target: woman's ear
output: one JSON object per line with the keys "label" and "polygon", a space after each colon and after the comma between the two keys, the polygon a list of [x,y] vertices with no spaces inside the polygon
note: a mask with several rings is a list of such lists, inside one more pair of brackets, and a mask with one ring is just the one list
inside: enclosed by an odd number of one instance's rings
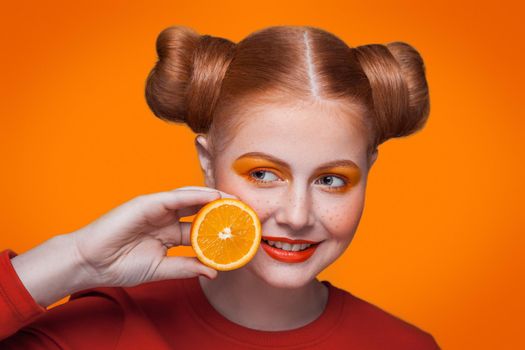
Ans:
{"label": "woman's ear", "polygon": [[375,162],[378,156],[378,149],[376,148],[372,154],[369,161],[368,169],[370,169]]}
{"label": "woman's ear", "polygon": [[211,188],[215,188],[215,183],[213,173],[213,167],[212,156],[210,150],[209,144],[207,139],[204,135],[198,134],[195,139],[195,144],[197,151],[201,169],[202,170],[206,186]]}

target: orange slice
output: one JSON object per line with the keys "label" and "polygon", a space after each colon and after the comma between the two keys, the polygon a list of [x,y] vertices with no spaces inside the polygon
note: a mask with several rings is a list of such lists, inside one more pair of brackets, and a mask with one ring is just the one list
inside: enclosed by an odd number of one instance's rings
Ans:
{"label": "orange slice", "polygon": [[222,198],[210,202],[200,209],[193,220],[190,233],[191,244],[199,260],[204,264],[217,270],[225,271],[240,268],[249,262],[255,255],[261,242],[261,224],[254,210],[240,200],[229,198]]}

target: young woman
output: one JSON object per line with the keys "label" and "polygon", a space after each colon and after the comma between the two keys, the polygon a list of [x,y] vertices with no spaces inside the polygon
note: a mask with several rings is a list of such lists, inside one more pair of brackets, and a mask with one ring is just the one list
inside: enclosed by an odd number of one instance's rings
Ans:
{"label": "young woman", "polygon": [[[440,349],[429,333],[327,282],[315,277],[344,253],[355,233],[363,211],[368,174],[378,155],[377,146],[390,138],[406,136],[423,128],[430,110],[424,63],[415,48],[402,42],[351,47],[325,30],[307,26],[275,26],[256,31],[237,44],[221,38],[198,34],[188,27],[174,26],[162,31],[156,43],[159,59],[147,79],[146,99],[154,114],[163,120],[186,123],[196,134],[195,143],[207,187],[189,187],[139,196],[119,206],[80,230],[57,236],[20,255],[5,249],[0,262],[0,348],[44,349],[260,349],[264,348],[325,349]],[[212,270],[193,257],[167,257],[167,248],[189,244],[189,223],[179,222],[180,217],[195,214],[204,204],[220,197],[240,198],[254,209],[261,220],[263,240],[255,257],[244,267],[226,272]],[[69,302],[49,310],[44,308],[70,293]],[[314,252],[309,258],[295,251],[306,249]]]}

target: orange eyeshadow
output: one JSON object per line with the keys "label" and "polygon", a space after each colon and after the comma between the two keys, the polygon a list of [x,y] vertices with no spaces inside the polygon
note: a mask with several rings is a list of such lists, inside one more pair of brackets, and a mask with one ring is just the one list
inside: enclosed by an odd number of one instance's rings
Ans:
{"label": "orange eyeshadow", "polygon": [[[258,168],[261,170],[270,170],[275,172],[279,176],[284,179],[291,179],[292,177],[289,168],[265,158],[256,156],[243,156],[234,161],[232,168],[238,175],[250,178],[250,172],[251,172]],[[355,165],[339,165],[337,166],[325,167],[318,170],[315,174],[311,181],[320,176],[338,176],[343,178],[347,182],[346,186],[336,188],[329,190],[335,192],[346,192],[360,181],[361,175],[360,169]]]}
{"label": "orange eyeshadow", "polygon": [[288,179],[292,177],[288,170],[273,162],[269,160],[261,158],[253,157],[243,157],[238,159],[233,163],[232,167],[239,175],[244,176],[246,175],[255,168],[268,168],[277,171],[278,175]]}
{"label": "orange eyeshadow", "polygon": [[322,174],[329,173],[335,175],[341,175],[345,177],[349,181],[352,186],[358,183],[361,177],[361,174],[359,169],[355,167],[347,166],[338,166],[340,167],[336,167],[323,169]]}

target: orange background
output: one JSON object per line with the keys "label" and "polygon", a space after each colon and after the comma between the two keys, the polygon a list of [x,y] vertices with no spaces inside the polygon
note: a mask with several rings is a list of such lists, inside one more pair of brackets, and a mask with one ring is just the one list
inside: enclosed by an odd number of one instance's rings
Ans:
{"label": "orange background", "polygon": [[[155,38],[162,29],[173,24],[189,25],[201,33],[225,37],[236,42],[258,28],[283,24],[318,26],[337,35],[352,46],[401,40],[416,46],[425,60],[431,96],[431,113],[425,130],[409,137],[391,140],[381,146],[379,158],[370,174],[366,207],[356,237],[345,254],[319,276],[432,333],[443,349],[523,349],[524,286],[523,231],[523,149],[524,126],[523,103],[523,25],[518,2],[490,2],[396,1],[267,1],[263,2],[147,1],[99,1],[4,3],[0,19],[2,85],[1,90],[1,219],[0,249],[11,248],[20,254],[56,234],[74,231],[136,195],[172,189],[187,185],[203,185],[190,129],[155,119],[144,101],[144,81],[155,60]],[[178,247],[176,254],[193,255],[189,247]]]}

